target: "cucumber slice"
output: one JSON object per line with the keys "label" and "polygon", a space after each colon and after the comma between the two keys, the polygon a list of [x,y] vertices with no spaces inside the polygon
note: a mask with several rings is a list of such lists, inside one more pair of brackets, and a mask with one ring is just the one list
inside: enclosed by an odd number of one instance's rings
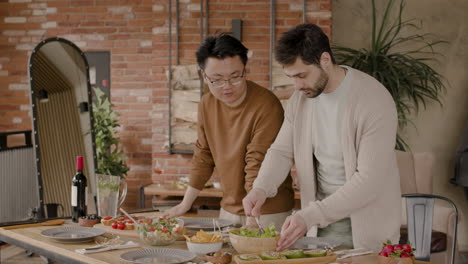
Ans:
{"label": "cucumber slice", "polygon": [[239,255],[239,259],[246,261],[261,260],[262,260],[259,256],[251,254],[242,254],[244,255]]}
{"label": "cucumber slice", "polygon": [[282,255],[281,254],[281,253],[274,251],[265,251],[267,252],[263,252],[260,254],[260,258],[264,260],[273,260],[286,259],[286,257]]}
{"label": "cucumber slice", "polygon": [[314,250],[310,250],[304,251],[304,254],[309,257],[322,257],[326,256],[328,251],[324,249],[312,249]]}
{"label": "cucumber slice", "polygon": [[304,258],[307,257],[304,253],[304,251],[300,249],[296,250],[289,250],[281,252],[281,255],[285,256],[288,259]]}

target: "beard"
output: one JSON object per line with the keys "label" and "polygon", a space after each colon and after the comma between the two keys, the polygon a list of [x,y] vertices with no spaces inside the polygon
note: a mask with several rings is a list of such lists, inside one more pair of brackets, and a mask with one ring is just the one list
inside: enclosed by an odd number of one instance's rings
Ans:
{"label": "beard", "polygon": [[306,87],[300,89],[300,91],[302,91],[306,97],[310,98],[314,98],[320,95],[325,89],[327,85],[329,80],[328,76],[323,69],[320,69],[320,74],[318,79],[312,88]]}

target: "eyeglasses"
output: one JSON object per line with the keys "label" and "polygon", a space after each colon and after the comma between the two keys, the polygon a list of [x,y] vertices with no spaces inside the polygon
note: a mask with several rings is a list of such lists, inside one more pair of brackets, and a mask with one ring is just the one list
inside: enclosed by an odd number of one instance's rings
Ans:
{"label": "eyeglasses", "polygon": [[205,75],[206,77],[213,86],[215,88],[221,88],[225,87],[227,82],[232,85],[235,86],[240,85],[244,76],[245,76],[245,68],[244,68],[241,75],[239,76],[237,76],[227,79],[211,80],[205,72]]}

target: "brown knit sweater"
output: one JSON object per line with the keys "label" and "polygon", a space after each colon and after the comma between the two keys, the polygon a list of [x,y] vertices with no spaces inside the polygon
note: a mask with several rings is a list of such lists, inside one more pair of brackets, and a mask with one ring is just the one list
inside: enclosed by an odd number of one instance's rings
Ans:
{"label": "brown knit sweater", "polygon": [[[218,100],[209,92],[204,95],[199,105],[198,114],[198,136],[192,161],[192,168],[189,186],[201,190],[212,174],[215,166],[220,177],[221,187],[223,191],[223,197],[221,201],[221,207],[228,212],[239,215],[244,215],[242,200],[251,189],[266,152],[274,140],[283,122],[283,109],[277,97],[270,91],[250,81],[247,81],[247,94],[245,100],[239,105],[235,107],[228,106]],[[267,214],[285,212],[292,209],[294,202],[294,196],[291,177],[288,176],[279,189],[277,195],[268,199],[262,208],[262,214]]]}

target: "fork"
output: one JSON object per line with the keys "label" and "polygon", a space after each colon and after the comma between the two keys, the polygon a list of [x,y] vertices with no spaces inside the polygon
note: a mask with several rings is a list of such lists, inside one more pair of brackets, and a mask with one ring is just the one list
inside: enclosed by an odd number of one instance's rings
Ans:
{"label": "fork", "polygon": [[[121,242],[119,243],[120,236],[115,236],[105,241],[100,243],[96,242],[97,243],[96,245],[85,248],[83,249],[88,250],[92,250],[99,249],[114,245],[115,244],[121,244]],[[103,236],[103,237],[107,239],[107,237]]]}
{"label": "fork", "polygon": [[94,250],[104,248],[110,245],[108,244],[102,244],[100,245],[91,246],[89,247],[83,249],[85,250]]}
{"label": "fork", "polygon": [[259,216],[255,216],[255,220],[259,228],[259,233],[260,235],[264,233],[265,233],[265,231],[261,224],[260,225]]}

